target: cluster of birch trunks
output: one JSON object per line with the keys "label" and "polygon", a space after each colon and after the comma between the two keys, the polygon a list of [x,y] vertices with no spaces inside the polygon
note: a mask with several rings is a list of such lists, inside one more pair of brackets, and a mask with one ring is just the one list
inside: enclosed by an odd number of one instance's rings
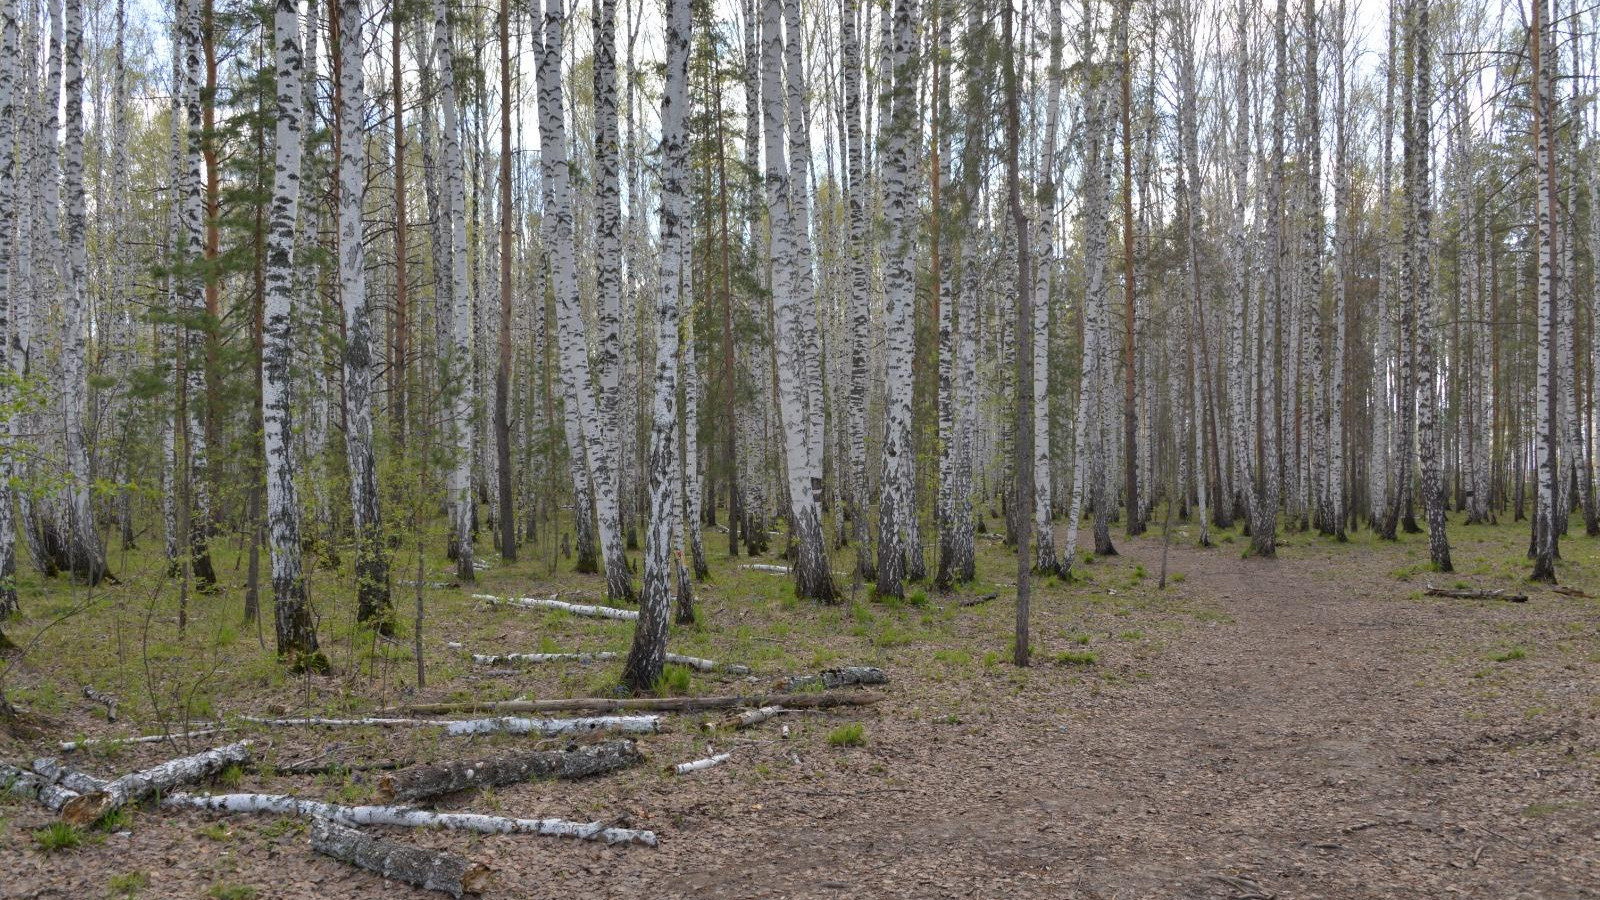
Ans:
{"label": "cluster of birch trunks", "polygon": [[[216,586],[212,542],[226,532],[248,541],[247,616],[270,587],[277,652],[298,669],[326,670],[306,589],[314,566],[351,554],[348,593],[361,620],[390,628],[398,533],[417,535],[419,625],[426,533],[442,508],[457,581],[473,582],[489,546],[507,563],[531,544],[567,548],[577,569],[603,575],[609,602],[640,602],[624,680],[641,691],[661,674],[670,618],[693,619],[693,582],[708,575],[706,528],[724,515],[730,555],[765,553],[777,518],[795,591],[822,602],[840,597],[834,557],[887,598],[926,578],[943,588],[975,577],[974,533],[995,515],[1036,572],[1070,571],[1087,517],[1096,554],[1113,554],[1112,523],[1137,536],[1162,502],[1208,529],[1243,525],[1257,554],[1272,555],[1279,529],[1423,531],[1436,569],[1450,569],[1450,512],[1472,523],[1528,517],[1536,578],[1551,580],[1570,516],[1600,535],[1595,477],[1600,165],[1592,103],[1597,11],[1539,0],[1512,26],[1491,1],[1393,0],[1370,9],[1342,0],[1009,1],[994,11],[974,0],[765,0],[464,3],[459,0],[272,0],[269,16],[246,15],[239,0],[168,0],[149,22],[125,0],[0,0],[0,367],[15,376],[0,380],[0,573],[27,564],[94,583],[110,575],[109,533],[127,550],[154,534],[185,589]],[[11,580],[0,578],[0,624],[19,607]]]}

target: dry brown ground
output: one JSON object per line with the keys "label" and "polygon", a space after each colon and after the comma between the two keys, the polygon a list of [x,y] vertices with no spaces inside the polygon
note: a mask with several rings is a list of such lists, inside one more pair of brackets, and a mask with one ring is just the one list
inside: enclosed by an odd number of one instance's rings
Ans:
{"label": "dry brown ground", "polygon": [[[1169,566],[1183,578],[1158,595],[1159,539],[1121,540],[1124,557],[1087,566],[1088,583],[1044,588],[1037,623],[1040,665],[1020,673],[983,652],[1002,649],[1011,611],[1007,598],[976,608],[889,609],[868,603],[855,617],[793,603],[742,610],[734,596],[750,579],[706,589],[707,622],[740,622],[712,629],[693,648],[733,653],[776,642],[765,669],[804,668],[808,655],[883,664],[893,678],[890,701],[863,711],[792,717],[787,741],[774,723],[746,734],[730,764],[683,778],[661,774],[661,764],[703,756],[705,745],[685,720],[673,733],[645,740],[651,766],[592,782],[523,784],[445,803],[454,808],[613,821],[657,830],[660,848],[605,848],[549,839],[398,832],[399,839],[466,852],[498,870],[496,897],[596,897],[1485,898],[1600,897],[1600,602],[1536,592],[1528,604],[1421,599],[1417,544],[1343,546],[1296,535],[1274,562],[1239,558],[1244,539],[1205,551],[1174,545]],[[103,898],[114,874],[147,871],[146,897],[220,897],[227,887],[256,887],[258,897],[424,897],[309,853],[303,829],[256,818],[140,810],[129,834],[96,836],[75,852],[45,856],[29,837],[49,816],[9,801],[0,807],[0,897]],[[357,755],[448,756],[460,748],[426,735],[270,734],[276,759],[300,758],[341,740]],[[445,622],[440,639],[500,638],[492,649],[534,649],[528,642],[560,625],[591,649],[606,626],[497,613],[483,630]],[[1472,585],[1511,586],[1519,528],[1457,535],[1457,564]],[[358,799],[364,783],[250,776],[243,787]],[[469,695],[514,676],[462,673],[427,696]],[[108,773],[173,754],[155,747],[85,764]],[[848,720],[865,724],[865,747],[830,748],[825,734]],[[580,685],[530,672],[516,686],[543,696]],[[1055,663],[1060,652],[1095,652],[1093,665]],[[712,693],[752,684],[707,679],[695,689]],[[1570,562],[1568,578],[1584,585],[1592,560]],[[8,759],[50,744],[0,746]]]}

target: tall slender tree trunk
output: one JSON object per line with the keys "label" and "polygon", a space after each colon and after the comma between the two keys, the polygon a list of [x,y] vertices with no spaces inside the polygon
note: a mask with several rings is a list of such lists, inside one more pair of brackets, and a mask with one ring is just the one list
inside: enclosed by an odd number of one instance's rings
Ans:
{"label": "tall slender tree trunk", "polygon": [[[181,215],[186,242],[182,260],[185,275],[179,297],[185,317],[185,334],[204,333],[204,281],[199,272],[204,263],[205,233],[201,170],[203,137],[202,108],[200,93],[201,0],[187,0],[180,28],[184,58],[183,97],[187,124],[185,150],[187,155],[181,173],[183,199]],[[187,540],[191,569],[202,591],[210,590],[217,583],[209,551],[210,511],[208,443],[206,429],[206,368],[197,354],[188,351],[182,355],[183,381],[180,403],[186,430],[184,488],[182,492],[187,514],[181,517],[188,534]],[[186,341],[189,351],[202,341]]]}
{"label": "tall slender tree trunk", "polygon": [[360,0],[339,0],[339,194],[339,282],[344,325],[344,383],[346,410],[345,441],[350,477],[352,520],[356,535],[358,620],[375,624],[386,634],[392,629],[388,563],[383,542],[373,435],[374,344],[372,314],[366,291],[363,215],[366,185],[364,128],[366,97],[363,83],[364,21]]}
{"label": "tall slender tree trunk", "polygon": [[666,33],[667,63],[662,105],[661,257],[655,318],[658,339],[654,371],[653,410],[649,458],[651,506],[639,616],[622,681],[637,694],[651,689],[662,674],[666,655],[670,598],[670,569],[677,523],[681,513],[678,503],[677,391],[680,285],[685,242],[682,218],[687,186],[688,144],[686,130],[688,62],[691,24],[690,0],[669,0]]}
{"label": "tall slender tree trunk", "polygon": [[276,105],[273,180],[264,287],[264,323],[261,365],[263,441],[266,472],[267,526],[275,615],[277,653],[298,669],[325,669],[310,611],[301,558],[300,508],[295,482],[295,462],[292,449],[292,365],[296,325],[294,316],[296,231],[300,196],[304,91],[301,86],[302,63],[298,8],[296,0],[276,0],[273,21]]}
{"label": "tall slender tree trunk", "polygon": [[579,460],[587,460],[588,482],[592,488],[601,548],[604,554],[608,597],[613,600],[632,600],[634,596],[618,514],[616,471],[605,449],[600,410],[595,396],[577,281],[574,226],[561,78],[565,14],[561,0],[552,0],[545,8],[543,45],[536,43],[541,155],[549,171],[545,180],[546,216],[554,220],[550,243],[558,322],[561,368],[569,417],[569,450],[573,451],[575,471]]}
{"label": "tall slender tree trunk", "polygon": [[[12,286],[25,284],[22,274],[12,268],[13,240],[18,222],[16,163],[18,139],[19,87],[19,21],[17,0],[0,0],[0,407],[9,409],[13,400],[12,375],[16,371],[13,356],[14,309],[23,302],[20,290]],[[0,647],[9,645],[3,633],[4,621],[17,611],[15,517],[11,480],[14,474],[12,456],[17,424],[13,415],[0,437],[0,513]]]}
{"label": "tall slender tree trunk", "polygon": [[1034,482],[1032,439],[1034,384],[1031,370],[1035,363],[1032,345],[1034,338],[1032,283],[1034,274],[1029,254],[1029,224],[1021,201],[1018,150],[1020,142],[1019,88],[1013,30],[1014,9],[1008,0],[1001,4],[1003,37],[1007,184],[1010,210],[1014,225],[1017,248],[1016,365],[1017,403],[1015,413],[1016,441],[1014,467],[1014,508],[1018,510],[1016,555],[1017,601],[1013,653],[1013,663],[1022,668],[1030,664],[1030,537]]}
{"label": "tall slender tree trunk", "polygon": [[501,96],[499,177],[500,205],[499,239],[500,243],[499,271],[500,291],[499,306],[498,357],[495,381],[495,399],[494,426],[498,481],[498,518],[501,558],[508,562],[516,561],[518,555],[516,517],[514,512],[513,465],[511,453],[510,384],[512,363],[513,255],[513,204],[512,189],[511,110],[510,0],[501,0],[499,15],[499,34],[501,62],[500,92]]}
{"label": "tall slender tree trunk", "polygon": [[1536,378],[1536,429],[1535,442],[1537,493],[1530,554],[1534,561],[1531,580],[1554,584],[1558,536],[1555,526],[1555,508],[1558,502],[1557,459],[1558,438],[1556,413],[1559,373],[1557,365],[1556,305],[1554,295],[1556,178],[1555,153],[1551,117],[1553,102],[1548,90],[1549,66],[1545,0],[1533,0],[1529,35],[1531,66],[1532,122],[1537,188],[1536,213],[1538,289],[1538,354]]}

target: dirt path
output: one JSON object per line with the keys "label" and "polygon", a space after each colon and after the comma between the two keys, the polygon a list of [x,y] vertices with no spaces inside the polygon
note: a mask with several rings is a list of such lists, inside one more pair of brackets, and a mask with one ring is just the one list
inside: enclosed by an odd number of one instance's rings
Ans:
{"label": "dirt path", "polygon": [[[1463,723],[1460,690],[1424,683],[1427,645],[1501,614],[1496,608],[1366,599],[1363,586],[1318,575],[1307,563],[1266,563],[1174,548],[1172,562],[1192,594],[1215,597],[1234,623],[1192,630],[1161,656],[1145,684],[1074,716],[1023,720],[1038,704],[1013,703],[979,734],[940,739],[928,727],[878,749],[907,787],[853,798],[761,796],[764,828],[709,839],[705,859],[674,859],[685,896],[969,896],[1382,898],[1400,896],[1513,898],[1600,896],[1600,843],[1592,772],[1546,770],[1543,755],[1561,756],[1573,744],[1595,747],[1593,720],[1580,736],[1501,722]],[[1530,820],[1519,813],[1554,796],[1569,815]],[[1132,544],[1131,554],[1155,571],[1158,547],[1147,541]]]}

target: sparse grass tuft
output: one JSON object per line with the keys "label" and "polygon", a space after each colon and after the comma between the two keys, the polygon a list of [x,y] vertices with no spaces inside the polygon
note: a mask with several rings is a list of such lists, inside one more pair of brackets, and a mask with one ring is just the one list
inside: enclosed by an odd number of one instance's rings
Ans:
{"label": "sparse grass tuft", "polygon": [[1509,649],[1491,654],[1490,659],[1496,662],[1508,662],[1527,658],[1527,652],[1521,647],[1513,647]]}
{"label": "sparse grass tuft", "polygon": [[56,821],[34,832],[33,837],[42,852],[49,854],[76,849],[81,845],[83,837],[79,829],[65,822]]}
{"label": "sparse grass tuft", "polygon": [[830,746],[839,747],[856,747],[864,745],[866,741],[864,726],[859,723],[850,723],[833,730],[829,733],[827,740]]}
{"label": "sparse grass tuft", "polygon": [[147,872],[138,870],[113,876],[107,881],[107,887],[112,897],[122,900],[134,900],[149,884],[149,876]]}
{"label": "sparse grass tuft", "polygon": [[250,885],[231,885],[220,881],[212,884],[206,895],[213,900],[256,900],[259,896],[259,889]]}
{"label": "sparse grass tuft", "polygon": [[1054,656],[1054,661],[1057,665],[1087,667],[1096,665],[1098,657],[1094,651],[1064,651]]}

